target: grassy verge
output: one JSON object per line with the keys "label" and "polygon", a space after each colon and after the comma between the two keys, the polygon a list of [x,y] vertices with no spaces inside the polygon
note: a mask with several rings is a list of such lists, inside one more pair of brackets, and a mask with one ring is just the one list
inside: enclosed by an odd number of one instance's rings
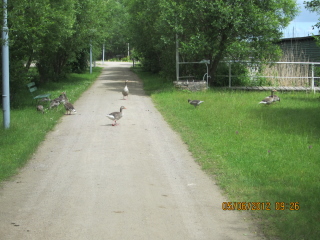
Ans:
{"label": "grassy verge", "polygon": [[[191,92],[171,90],[157,92],[164,82],[155,75],[135,71],[143,80],[145,86],[157,107],[169,123],[183,138],[195,158],[202,168],[215,178],[220,186],[228,195],[231,202],[260,202],[260,210],[250,210],[254,218],[259,220],[263,232],[271,239],[318,239],[320,234],[320,204],[318,200],[320,189],[319,173],[320,169],[319,161],[320,151],[320,103],[319,94],[312,94],[292,92],[288,93],[278,93],[282,101],[268,106],[257,103],[270,93],[268,92],[254,92],[211,90],[204,92]],[[187,98],[205,101],[196,109],[187,103]]]}
{"label": "grassy verge", "polygon": [[[59,105],[58,110],[46,110],[45,114],[36,111],[36,104],[32,102],[32,98],[26,87],[22,88],[21,91],[16,94],[11,104],[12,105],[10,123],[10,128],[5,130],[2,126],[0,130],[0,182],[16,173],[18,168],[22,167],[30,157],[44,138],[48,131],[52,130],[61,117],[65,112],[63,105]],[[93,82],[101,72],[102,68],[94,68],[92,74],[71,74],[65,81],[61,81],[57,83],[49,83],[41,88],[39,92],[51,93],[51,98],[55,98],[59,96],[62,91],[66,92],[70,102],[74,103],[80,96]]]}

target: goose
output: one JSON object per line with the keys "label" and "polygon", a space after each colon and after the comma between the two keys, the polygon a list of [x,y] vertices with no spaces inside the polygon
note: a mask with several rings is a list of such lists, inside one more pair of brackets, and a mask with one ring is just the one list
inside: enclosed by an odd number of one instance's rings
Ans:
{"label": "goose", "polygon": [[62,99],[60,101],[64,99],[64,100],[68,101],[68,97],[66,96],[66,92],[62,92],[60,96],[59,95],[59,99]]}
{"label": "goose", "polygon": [[[276,95],[273,95],[273,100],[274,102],[279,101],[280,103],[280,97]],[[275,89],[275,91],[276,91],[276,90]],[[272,93],[271,94],[272,96]]]}
{"label": "goose", "polygon": [[128,85],[127,87],[128,80],[125,81],[125,86],[122,92],[123,96],[123,98],[124,100],[126,95],[128,99],[129,92]]}
{"label": "goose", "polygon": [[204,102],[205,101],[196,100],[192,100],[188,99],[188,103],[194,106],[195,107],[199,106],[200,104]]}
{"label": "goose", "polygon": [[122,118],[123,115],[122,110],[125,109],[127,109],[123,106],[120,107],[120,112],[113,112],[107,115],[106,116],[111,120],[115,122],[111,125],[113,126],[116,126],[117,125],[117,121],[121,118]]}
{"label": "goose", "polygon": [[60,105],[60,101],[55,99],[51,101],[50,104],[49,108],[51,109],[52,108],[56,107]]}
{"label": "goose", "polygon": [[44,114],[44,109],[43,105],[39,105],[36,107],[37,111],[43,112],[41,113]]}
{"label": "goose", "polygon": [[[274,99],[276,98],[275,97],[274,92],[278,90],[273,89],[271,92],[271,95],[265,98],[261,101],[260,100],[259,104],[270,104],[275,101],[278,101]],[[276,96],[278,98],[279,98],[280,101],[280,98]]]}
{"label": "goose", "polygon": [[68,99],[65,92],[64,93],[63,91],[59,97],[52,100],[51,99],[50,105],[49,109],[50,107],[50,109],[54,107],[56,107],[60,105],[60,101],[61,103],[63,99],[64,100],[68,101]]}
{"label": "goose", "polygon": [[50,100],[50,98],[46,97],[44,98],[42,98],[38,101],[43,102],[49,102]]}
{"label": "goose", "polygon": [[71,115],[71,112],[75,112],[76,114],[76,111],[73,105],[69,102],[67,102],[69,101],[64,99],[60,101],[64,104],[64,106],[67,112],[67,114]]}

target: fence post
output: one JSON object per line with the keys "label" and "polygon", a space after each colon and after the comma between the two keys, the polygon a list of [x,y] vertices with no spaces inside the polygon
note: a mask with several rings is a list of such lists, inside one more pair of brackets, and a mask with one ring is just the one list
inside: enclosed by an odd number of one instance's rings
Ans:
{"label": "fence post", "polygon": [[312,64],[312,75],[311,84],[311,88],[315,94],[314,81],[314,64]]}
{"label": "fence post", "polygon": [[90,74],[92,74],[92,42],[90,39]]}
{"label": "fence post", "polygon": [[231,88],[231,62],[229,62],[229,88]]}
{"label": "fence post", "polygon": [[3,0],[3,15],[2,36],[2,87],[3,85],[2,91],[3,113],[3,124],[5,129],[8,129],[10,126],[10,88],[9,67],[9,29],[7,23],[7,0]]}

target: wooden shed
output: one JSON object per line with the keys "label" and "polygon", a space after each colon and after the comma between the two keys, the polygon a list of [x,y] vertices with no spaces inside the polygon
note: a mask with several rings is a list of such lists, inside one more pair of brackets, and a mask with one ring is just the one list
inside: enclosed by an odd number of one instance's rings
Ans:
{"label": "wooden shed", "polygon": [[292,53],[294,56],[294,61],[320,62],[320,46],[317,45],[316,42],[315,38],[312,36],[308,36],[306,37],[284,38],[279,41],[278,43],[283,51]]}

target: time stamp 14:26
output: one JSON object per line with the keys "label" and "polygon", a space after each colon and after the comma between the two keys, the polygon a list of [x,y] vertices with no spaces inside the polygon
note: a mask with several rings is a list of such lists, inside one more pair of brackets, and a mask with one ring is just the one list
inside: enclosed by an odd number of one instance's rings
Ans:
{"label": "time stamp 14:26", "polygon": [[300,209],[300,203],[298,202],[276,202],[272,205],[271,202],[223,202],[222,205],[222,210],[251,210],[255,211],[264,210],[275,210],[284,211],[282,210],[296,211]]}

